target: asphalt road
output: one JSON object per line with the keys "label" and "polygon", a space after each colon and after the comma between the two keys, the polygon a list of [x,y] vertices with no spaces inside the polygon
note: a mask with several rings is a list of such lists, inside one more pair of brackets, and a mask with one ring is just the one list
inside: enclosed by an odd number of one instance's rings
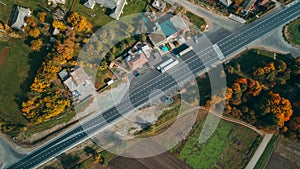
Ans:
{"label": "asphalt road", "polygon": [[[78,144],[88,139],[90,135],[86,134],[86,132],[93,134],[104,128],[118,119],[124,114],[128,113],[135,107],[137,107],[147,102],[149,94],[158,89],[165,91],[179,88],[178,83],[190,78],[195,74],[205,71],[205,67],[215,64],[220,62],[219,58],[215,56],[215,52],[213,48],[209,47],[196,55],[194,52],[190,52],[183,56],[184,64],[183,62],[172,69],[167,73],[162,74],[153,79],[149,79],[149,81],[141,86],[129,90],[130,92],[129,97],[125,97],[122,101],[102,114],[86,122],[81,126],[74,128],[63,135],[50,141],[36,150],[29,154],[23,159],[9,167],[10,168],[25,169],[37,167]],[[267,33],[268,32],[298,16],[300,16],[300,2],[291,7],[286,8],[281,11],[263,18],[239,29],[238,31],[225,38],[217,43],[220,49],[226,57],[244,47],[251,42]]]}

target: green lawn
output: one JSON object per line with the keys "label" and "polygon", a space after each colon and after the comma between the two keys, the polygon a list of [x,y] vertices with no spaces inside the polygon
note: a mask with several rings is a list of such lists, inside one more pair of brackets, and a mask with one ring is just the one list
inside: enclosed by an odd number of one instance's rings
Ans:
{"label": "green lawn", "polygon": [[99,70],[96,75],[95,81],[95,85],[96,89],[98,89],[106,85],[106,84],[105,80],[109,78],[110,79],[112,79],[114,77],[112,72],[108,70],[101,71]]}
{"label": "green lawn", "polygon": [[261,66],[272,61],[273,61],[273,54],[274,53],[260,50],[250,50],[243,53],[238,57],[239,58],[233,60],[227,65],[225,67],[230,65],[234,67],[235,67],[236,64],[239,64],[241,69],[241,72],[246,75],[252,74],[254,68],[255,68],[260,65]]}
{"label": "green lawn", "polygon": [[184,161],[193,168],[198,169],[215,168],[241,168],[246,165],[252,154],[256,149],[261,138],[258,134],[253,131],[249,129],[236,124],[221,120],[218,127],[209,139],[205,142],[200,144],[199,141],[199,135],[203,126],[203,122],[198,123],[195,127],[195,131],[193,133],[188,139],[179,154],[179,158]]}
{"label": "green lawn", "polygon": [[93,27],[93,31],[95,31],[101,27],[114,20],[113,19],[113,18],[106,14],[107,10],[106,8],[100,7],[100,5],[95,5],[94,9],[90,9],[81,4],[79,0],[76,0],[73,10],[74,12],[78,12],[78,13],[87,17],[88,21],[89,21],[92,23]]}
{"label": "green lawn", "polygon": [[[102,7],[99,6],[101,5],[95,5],[94,9],[90,9],[86,7],[80,3],[80,0],[76,0],[73,10],[74,12],[78,12],[78,13],[87,17],[87,18],[92,24],[94,28],[92,29],[95,31],[101,27],[114,20],[114,19],[110,17],[107,9]],[[122,16],[124,16],[141,12],[146,8],[147,2],[146,0],[136,0],[132,1],[127,1],[127,5],[125,5]],[[71,6],[72,5],[68,4],[67,7]]]}
{"label": "green lawn", "polygon": [[130,15],[133,14],[137,14],[143,12],[145,12],[145,10],[147,6],[147,0],[127,0],[127,5],[124,6],[126,7],[124,7],[122,16]]}
{"label": "green lawn", "polygon": [[6,47],[9,47],[8,55],[7,55],[5,63],[1,66],[0,73],[0,106],[1,118],[14,123],[17,124],[17,123],[26,124],[26,121],[21,112],[19,107],[26,95],[25,94],[27,91],[38,68],[39,67],[43,57],[39,56],[35,53],[32,53],[31,49],[20,39],[11,39],[6,43],[0,42],[0,51]]}
{"label": "green lawn", "polygon": [[288,25],[288,30],[289,36],[288,34],[289,39],[288,40],[292,43],[299,45],[300,45],[300,18],[298,18]]}
{"label": "green lawn", "polygon": [[28,8],[29,8],[35,12],[40,11],[46,11],[51,7],[47,5],[47,1],[45,0],[34,0],[30,1],[26,0],[1,0],[2,2],[6,4],[6,6],[0,4],[0,21],[5,22],[3,23],[8,23],[12,11],[13,5],[17,5],[22,6]]}

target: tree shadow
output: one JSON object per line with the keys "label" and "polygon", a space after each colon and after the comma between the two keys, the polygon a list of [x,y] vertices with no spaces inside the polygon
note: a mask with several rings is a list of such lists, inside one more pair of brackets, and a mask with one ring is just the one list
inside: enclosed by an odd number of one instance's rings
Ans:
{"label": "tree shadow", "polygon": [[96,153],[96,149],[95,151],[92,147],[87,146],[85,147],[84,148],[84,152],[88,155],[94,155]]}
{"label": "tree shadow", "polygon": [[31,52],[28,57],[29,58],[27,64],[28,66],[29,64],[29,69],[27,73],[27,78],[21,83],[20,88],[22,92],[15,95],[15,101],[19,107],[20,108],[21,108],[22,102],[26,101],[28,98],[28,94],[26,94],[30,91],[30,87],[33,82],[38,70],[43,62],[45,57],[44,57],[47,53],[46,49],[44,47],[38,52]]}
{"label": "tree shadow", "polygon": [[57,158],[61,163],[64,169],[68,169],[73,167],[78,163],[80,159],[78,155],[73,156],[68,154],[62,153],[64,154],[59,155]]}

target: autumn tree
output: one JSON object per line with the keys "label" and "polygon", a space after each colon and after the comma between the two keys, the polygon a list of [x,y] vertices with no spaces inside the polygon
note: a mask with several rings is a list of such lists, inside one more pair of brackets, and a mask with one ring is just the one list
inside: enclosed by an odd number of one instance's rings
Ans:
{"label": "autumn tree", "polygon": [[31,27],[35,27],[36,25],[36,24],[33,18],[31,17],[26,17],[25,21],[26,25],[26,26]]}
{"label": "autumn tree", "polygon": [[40,22],[44,23],[45,22],[45,18],[47,14],[46,12],[39,12],[37,15],[38,19],[39,17]]}
{"label": "autumn tree", "polygon": [[65,31],[66,29],[66,28],[65,24],[61,21],[57,20],[53,20],[52,25],[53,27],[62,31]]}
{"label": "autumn tree", "polygon": [[279,94],[277,93],[269,92],[266,96],[262,96],[256,105],[256,111],[263,121],[263,125],[276,127],[281,128],[285,125],[283,124],[288,121],[293,113],[292,107],[290,101],[284,98],[281,98]]}
{"label": "autumn tree", "polygon": [[38,40],[32,40],[31,43],[31,49],[35,51],[39,51],[41,49],[42,45],[42,40],[40,39],[36,39]]}
{"label": "autumn tree", "polygon": [[77,32],[90,32],[92,27],[90,23],[87,20],[85,16],[82,16],[77,13],[78,12],[74,12],[67,18],[67,22],[71,25],[72,25]]}
{"label": "autumn tree", "polygon": [[259,82],[252,79],[248,79],[248,94],[252,95],[253,96],[258,96],[262,90],[262,87]]}
{"label": "autumn tree", "polygon": [[39,36],[41,33],[39,29],[37,28],[32,28],[34,29],[30,29],[29,34],[31,36],[34,38],[40,37]]}

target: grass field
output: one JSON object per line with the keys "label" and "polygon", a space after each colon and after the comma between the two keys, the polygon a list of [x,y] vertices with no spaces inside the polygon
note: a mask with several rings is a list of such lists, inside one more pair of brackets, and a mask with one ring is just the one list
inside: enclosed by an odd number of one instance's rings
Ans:
{"label": "grass field", "polygon": [[113,73],[107,69],[108,70],[99,71],[97,72],[95,80],[95,85],[96,89],[98,89],[106,85],[106,84],[105,80],[109,78],[110,79],[114,78],[113,77]]}
{"label": "grass field", "polygon": [[21,112],[19,108],[20,104],[23,100],[31,82],[43,58],[44,57],[38,56],[32,52],[30,48],[23,42],[19,39],[12,39],[4,43],[0,43],[0,51],[2,51],[5,47],[9,47],[9,50],[6,59],[5,63],[1,66],[0,73],[0,106],[1,118],[8,121],[12,122],[16,124],[18,123],[25,124],[26,121]]}
{"label": "grass field", "polygon": [[236,124],[221,120],[218,127],[212,135],[207,141],[203,143],[199,143],[199,135],[204,122],[199,123],[195,126],[195,130],[191,136],[187,140],[179,154],[179,158],[183,160],[193,168],[197,169],[216,168],[242,168],[246,165],[248,161],[260,142],[261,138],[258,134],[251,130],[247,128],[240,126]]}
{"label": "grass field", "polygon": [[13,5],[19,5],[24,7],[29,8],[34,11],[36,12],[39,11],[48,11],[49,6],[47,5],[47,1],[45,0],[27,1],[29,0],[1,0],[6,6],[2,4],[0,4],[0,21],[2,21],[4,23],[8,23],[12,11]]}
{"label": "grass field", "polygon": [[81,4],[79,0],[76,0],[75,4],[74,5],[73,12],[77,12],[82,15],[86,16],[89,22],[90,21],[92,23],[93,27],[93,31],[95,31],[104,25],[105,25],[110,22],[113,21],[113,18],[106,14],[107,10],[108,9],[98,6],[100,5],[95,5],[94,9],[90,9]]}
{"label": "grass field", "polygon": [[[86,16],[88,20],[92,23],[94,32],[95,31],[97,30],[101,27],[114,20],[114,19],[109,16],[109,11],[105,8],[99,6],[101,5],[95,5],[94,9],[90,9],[81,4],[80,0],[76,0],[74,7],[72,10],[72,11],[77,12],[82,15]],[[146,8],[147,2],[146,0],[136,0],[134,1],[127,1],[127,5],[125,5],[123,12],[122,16],[120,17],[136,13],[140,13],[141,12]],[[70,4],[66,6],[71,6]]]}
{"label": "grass field", "polygon": [[123,14],[121,16],[131,15],[132,14],[137,14],[145,11],[145,10],[147,6],[147,0],[127,0],[127,6],[126,4],[123,10]]}
{"label": "grass field", "polygon": [[204,19],[188,11],[187,10],[186,15],[190,20],[191,24],[192,23],[199,28],[199,29],[204,30],[204,29],[206,25],[206,23]]}
{"label": "grass field", "polygon": [[288,41],[289,41],[294,44],[300,45],[300,18],[299,18],[295,20],[289,24],[288,25],[288,33],[289,33],[288,37]]}
{"label": "grass field", "polygon": [[278,137],[278,135],[273,136],[272,138],[265,149],[265,150],[256,164],[254,168],[255,169],[262,169],[266,168],[267,165],[272,154],[275,147],[276,142]]}

